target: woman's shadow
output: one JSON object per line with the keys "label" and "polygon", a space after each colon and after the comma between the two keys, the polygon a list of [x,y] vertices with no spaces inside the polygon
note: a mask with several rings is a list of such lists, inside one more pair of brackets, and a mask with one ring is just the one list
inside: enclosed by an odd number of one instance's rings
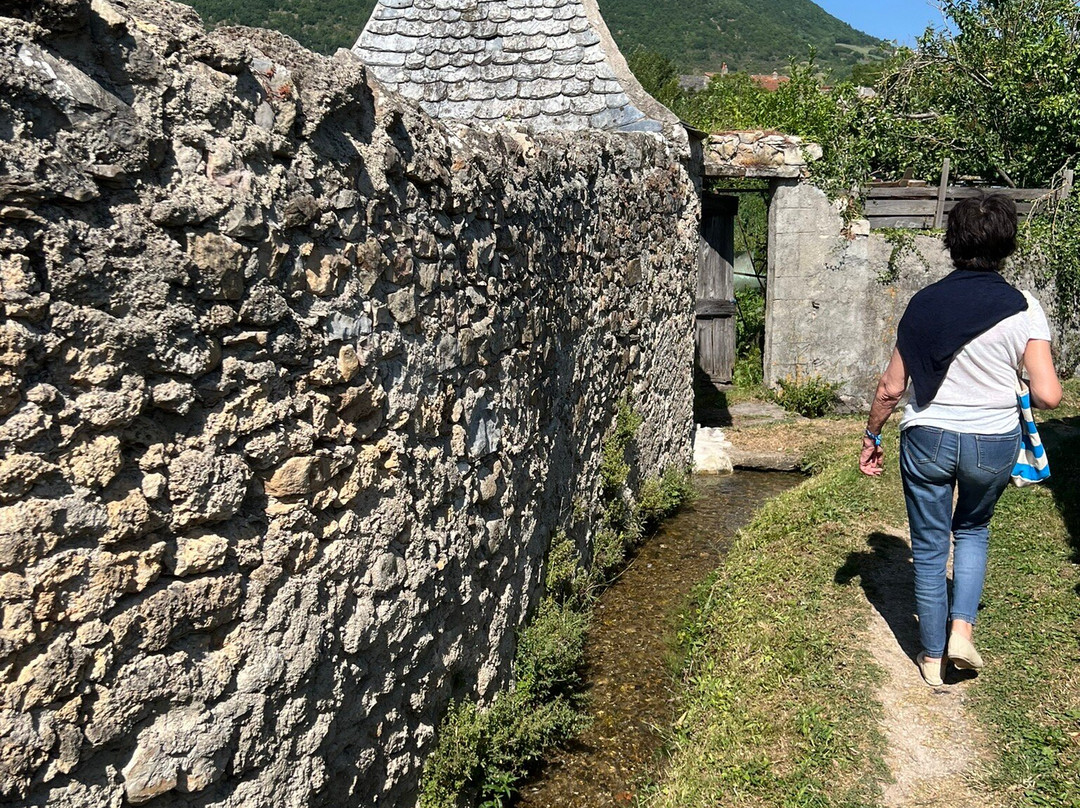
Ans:
{"label": "woman's shadow", "polygon": [[[902,537],[882,532],[872,532],[867,539],[868,551],[854,551],[849,554],[843,566],[838,569],[835,578],[837,584],[847,585],[857,576],[868,600],[886,622],[904,653],[914,662],[921,648],[914,598],[914,573],[910,546]],[[950,666],[946,678],[947,684],[974,678],[975,671],[960,671]],[[951,599],[951,578],[949,583]]]}

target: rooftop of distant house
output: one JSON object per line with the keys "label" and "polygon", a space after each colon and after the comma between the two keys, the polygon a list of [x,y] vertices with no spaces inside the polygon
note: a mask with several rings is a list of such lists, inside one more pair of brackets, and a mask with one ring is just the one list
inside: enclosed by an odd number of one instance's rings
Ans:
{"label": "rooftop of distant house", "polygon": [[781,75],[774,71],[771,75],[757,74],[751,74],[749,77],[753,82],[763,89],[770,92],[775,92],[783,84],[790,82],[790,77]]}
{"label": "rooftop of distant house", "polygon": [[[680,75],[679,80],[680,88],[687,91],[700,91],[705,89],[712,78],[717,75],[726,76],[730,72],[727,64],[723,63],[720,72],[706,72],[700,75]],[[771,75],[763,74],[749,74],[748,78],[759,87],[768,92],[775,92],[781,85],[790,82],[790,77],[781,75],[775,70]]]}

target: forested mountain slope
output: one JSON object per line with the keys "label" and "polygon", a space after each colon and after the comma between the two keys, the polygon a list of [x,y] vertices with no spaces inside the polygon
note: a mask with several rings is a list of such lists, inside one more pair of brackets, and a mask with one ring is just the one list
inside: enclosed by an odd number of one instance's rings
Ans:
{"label": "forested mountain slope", "polygon": [[724,61],[734,70],[762,73],[785,69],[790,56],[805,58],[811,45],[816,49],[819,64],[845,74],[879,44],[878,40],[860,32],[829,14],[810,0],[776,0],[768,4],[751,0],[598,0],[607,24],[623,52],[629,55],[637,46],[657,51],[676,62],[686,72],[717,70]]}
{"label": "forested mountain slope", "polygon": [[[628,55],[637,47],[658,51],[672,60],[686,73],[718,70],[724,61],[734,70],[754,72],[784,71],[790,56],[805,58],[811,45],[817,50],[819,64],[842,76],[850,72],[850,66],[865,58],[878,42],[832,16],[809,0],[775,0],[769,4],[748,0],[599,0],[605,19],[621,49]],[[275,29],[290,35],[311,49],[326,53],[352,45],[373,10],[376,0],[189,0],[209,24],[227,22]]]}

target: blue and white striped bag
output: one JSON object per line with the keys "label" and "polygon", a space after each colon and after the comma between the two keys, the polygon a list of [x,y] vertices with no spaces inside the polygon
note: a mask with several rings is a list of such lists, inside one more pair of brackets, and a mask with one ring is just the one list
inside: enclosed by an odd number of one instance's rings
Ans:
{"label": "blue and white striped bag", "polygon": [[1012,472],[1011,482],[1018,488],[1039,483],[1050,477],[1050,471],[1045,451],[1033,417],[1029,389],[1023,381],[1018,378],[1016,390],[1021,424],[1021,443],[1017,461]]}

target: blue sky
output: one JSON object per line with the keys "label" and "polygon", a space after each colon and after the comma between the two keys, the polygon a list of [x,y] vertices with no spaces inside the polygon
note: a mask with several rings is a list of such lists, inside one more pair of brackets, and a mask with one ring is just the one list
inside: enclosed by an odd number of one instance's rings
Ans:
{"label": "blue sky", "polygon": [[915,37],[924,31],[929,22],[938,27],[942,27],[942,14],[929,0],[814,0],[818,5],[834,16],[873,36],[897,41],[903,44],[914,45]]}

